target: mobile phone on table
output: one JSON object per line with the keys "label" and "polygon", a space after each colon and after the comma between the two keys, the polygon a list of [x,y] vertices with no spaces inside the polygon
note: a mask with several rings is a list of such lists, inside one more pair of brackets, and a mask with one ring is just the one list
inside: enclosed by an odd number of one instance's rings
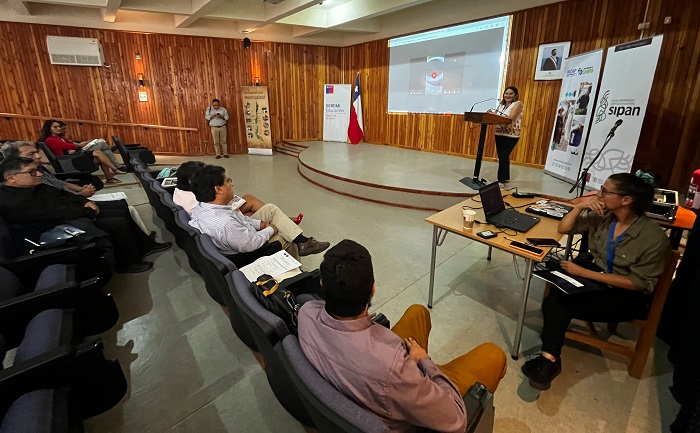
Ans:
{"label": "mobile phone on table", "polygon": [[535,246],[560,246],[559,242],[556,240],[552,238],[527,238],[527,241],[531,244]]}
{"label": "mobile phone on table", "polygon": [[522,242],[516,241],[510,241],[510,246],[530,253],[540,255],[543,251],[543,250],[539,248],[532,246]]}

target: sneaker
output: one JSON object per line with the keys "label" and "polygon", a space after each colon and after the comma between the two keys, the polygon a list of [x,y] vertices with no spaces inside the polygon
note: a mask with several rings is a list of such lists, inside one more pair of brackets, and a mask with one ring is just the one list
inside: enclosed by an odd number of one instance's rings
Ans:
{"label": "sneaker", "polygon": [[556,362],[553,362],[541,355],[536,358],[527,362],[523,366],[521,370],[529,379],[530,386],[539,390],[547,390],[551,387],[551,383],[561,372],[561,358],[557,358]]}
{"label": "sneaker", "polygon": [[499,182],[498,185],[500,189],[505,189],[506,187],[505,183],[501,182]]}

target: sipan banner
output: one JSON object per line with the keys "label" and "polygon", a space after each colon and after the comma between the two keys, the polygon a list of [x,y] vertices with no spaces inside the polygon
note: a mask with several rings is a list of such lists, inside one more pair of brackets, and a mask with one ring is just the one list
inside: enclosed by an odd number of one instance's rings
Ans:
{"label": "sipan banner", "polygon": [[564,71],[553,130],[551,135],[545,167],[545,172],[556,177],[573,183],[577,178],[584,152],[584,144],[592,116],[597,87],[599,80],[603,54],[602,49],[566,58],[562,65]]}
{"label": "sipan banner", "polygon": [[[600,152],[600,155],[589,172],[588,186],[593,189],[599,189],[609,175],[622,172],[630,172],[638,143],[662,43],[662,34],[654,37],[610,47],[608,51],[593,122],[583,160],[583,167],[588,166]],[[613,135],[605,149],[601,148],[612,131]]]}
{"label": "sipan banner", "polygon": [[245,131],[248,149],[248,154],[267,155],[273,155],[272,146],[271,127],[268,97],[268,91],[266,86],[241,86]]}
{"label": "sipan banner", "polygon": [[348,127],[350,118],[351,85],[347,84],[326,84],[324,87],[324,111],[323,140],[328,141],[347,142]]}

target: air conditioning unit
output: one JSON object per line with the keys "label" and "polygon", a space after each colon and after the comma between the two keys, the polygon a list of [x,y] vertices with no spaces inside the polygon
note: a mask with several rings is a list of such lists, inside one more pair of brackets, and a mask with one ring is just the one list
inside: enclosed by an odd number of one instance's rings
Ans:
{"label": "air conditioning unit", "polygon": [[53,36],[47,36],[47,46],[51,64],[62,65],[85,66],[104,66],[104,59],[103,49],[98,39],[88,38],[84,38]]}

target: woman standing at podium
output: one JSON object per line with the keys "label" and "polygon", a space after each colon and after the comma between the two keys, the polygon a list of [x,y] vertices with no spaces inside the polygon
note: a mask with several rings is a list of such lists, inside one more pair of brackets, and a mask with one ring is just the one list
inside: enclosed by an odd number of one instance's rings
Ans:
{"label": "woman standing at podium", "polygon": [[510,180],[510,156],[520,137],[521,129],[521,121],[524,108],[524,104],[519,101],[519,94],[518,89],[514,86],[508,86],[505,89],[501,100],[497,110],[497,114],[510,118],[512,122],[505,124],[499,124],[495,125],[495,139],[499,165],[498,172],[498,181],[501,187]]}

